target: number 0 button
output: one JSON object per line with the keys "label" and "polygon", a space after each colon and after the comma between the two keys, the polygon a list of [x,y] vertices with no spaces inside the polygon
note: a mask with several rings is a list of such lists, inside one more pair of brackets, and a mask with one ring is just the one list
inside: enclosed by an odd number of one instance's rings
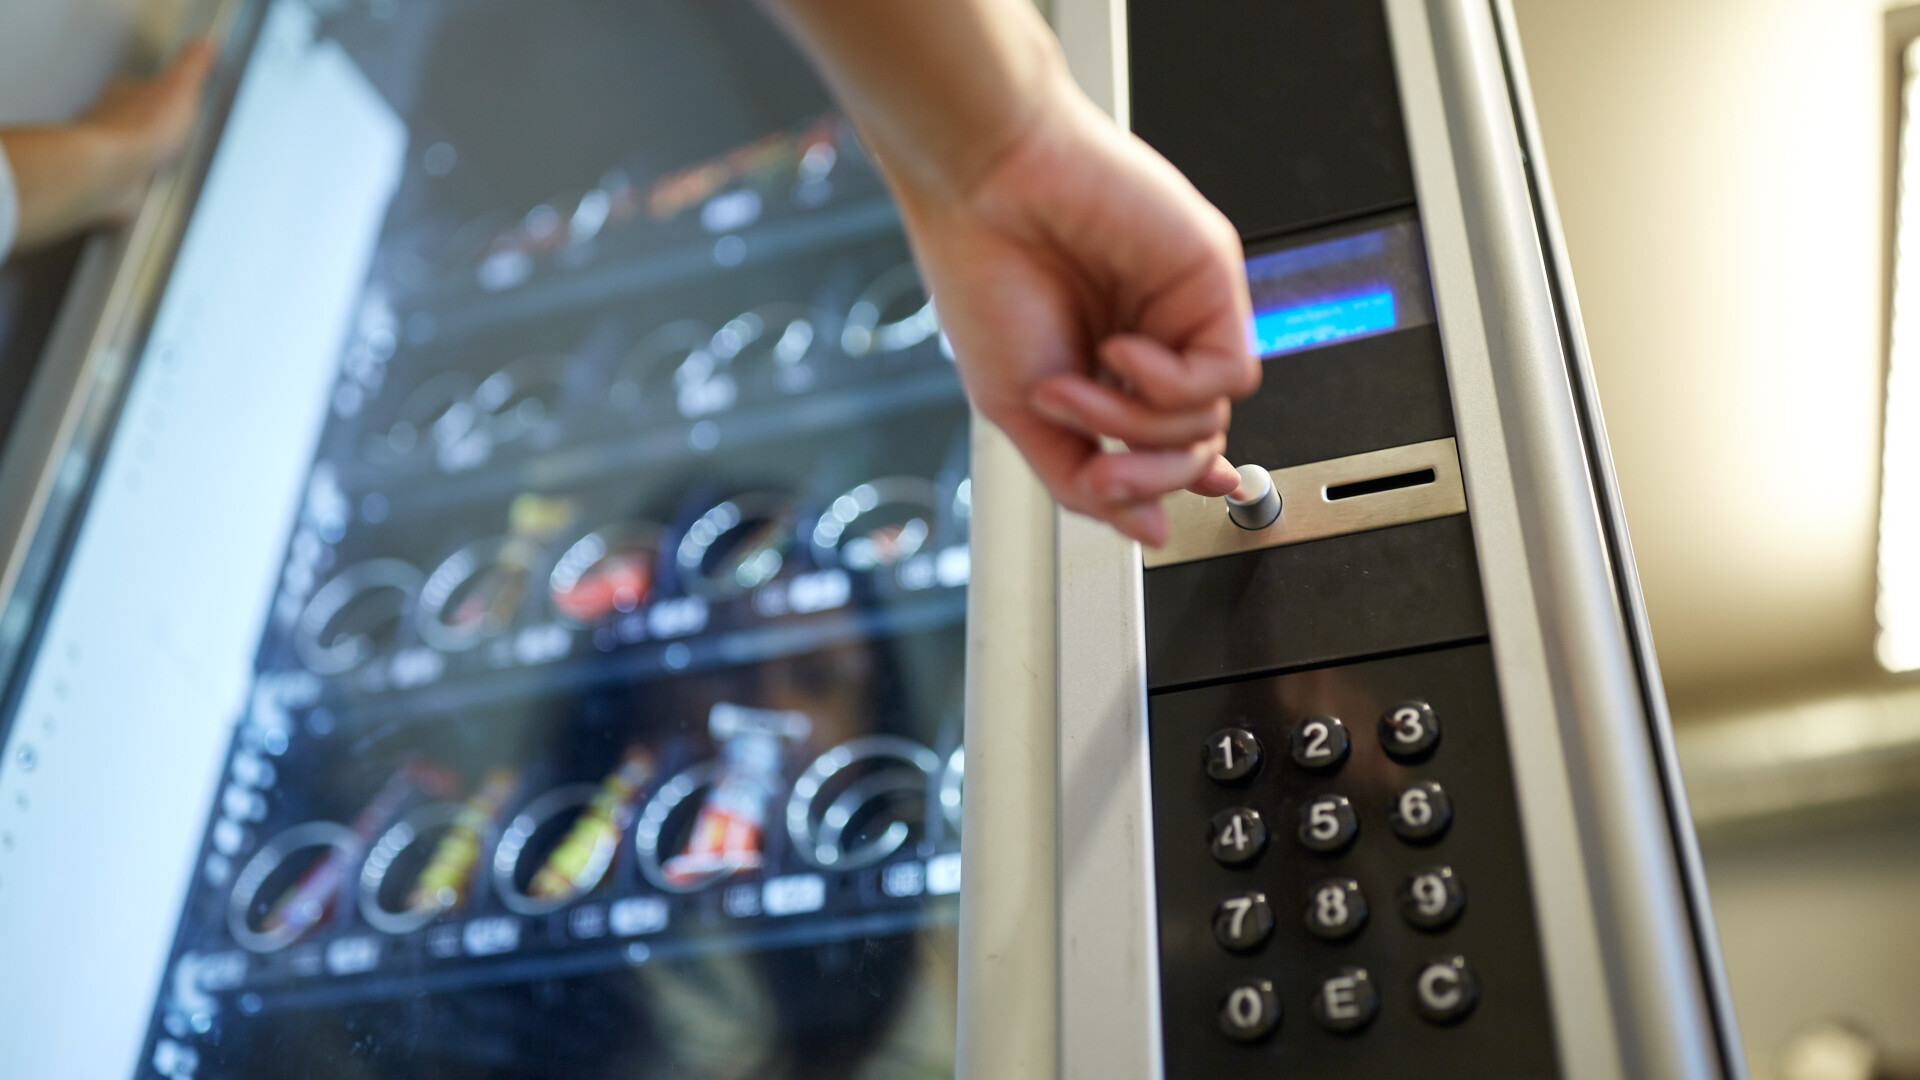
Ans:
{"label": "number 0 button", "polygon": [[1396,705],[1381,716],[1379,723],[1379,735],[1384,749],[1394,759],[1405,762],[1419,760],[1432,752],[1440,737],[1439,722],[1431,706],[1424,701],[1410,700]]}
{"label": "number 0 button", "polygon": [[1216,860],[1227,865],[1238,865],[1246,863],[1258,856],[1265,845],[1267,837],[1266,829],[1261,815],[1254,809],[1242,807],[1220,811],[1212,818],[1211,851]]}
{"label": "number 0 button", "polygon": [[1402,887],[1399,902],[1403,917],[1410,924],[1423,930],[1441,930],[1452,924],[1461,915],[1466,903],[1463,886],[1450,867],[1438,866],[1423,870],[1410,877]]}
{"label": "number 0 button", "polygon": [[1261,745],[1252,733],[1239,728],[1225,728],[1208,737],[1205,760],[1207,775],[1218,783],[1235,783],[1251,775],[1258,766],[1261,758]]}
{"label": "number 0 button", "polygon": [[1340,718],[1326,715],[1315,715],[1303,718],[1294,725],[1291,732],[1291,753],[1295,762],[1303,768],[1314,771],[1330,771],[1336,769],[1346,761],[1350,750],[1350,733]]}
{"label": "number 0 button", "polygon": [[1358,831],[1358,820],[1350,801],[1343,795],[1324,795],[1302,806],[1298,836],[1301,844],[1314,852],[1335,853],[1342,850],[1352,842]]}
{"label": "number 0 button", "polygon": [[1310,932],[1324,939],[1336,941],[1351,937],[1363,927],[1368,917],[1367,901],[1357,881],[1345,877],[1320,881],[1309,890],[1305,923]]}
{"label": "number 0 button", "polygon": [[1229,992],[1221,1006],[1219,1021],[1221,1030],[1232,1039],[1247,1043],[1257,1042],[1270,1034],[1281,1022],[1281,1007],[1271,981],[1263,979],[1250,979],[1236,986]]}
{"label": "number 0 button", "polygon": [[1436,840],[1446,832],[1452,817],[1450,801],[1440,784],[1432,781],[1418,781],[1402,791],[1395,799],[1390,814],[1390,824],[1396,834],[1410,843],[1427,843]]}
{"label": "number 0 button", "polygon": [[1260,946],[1270,935],[1274,925],[1274,918],[1271,907],[1265,895],[1259,892],[1248,892],[1227,899],[1220,904],[1214,916],[1213,927],[1216,938],[1223,947],[1236,952],[1250,951]]}

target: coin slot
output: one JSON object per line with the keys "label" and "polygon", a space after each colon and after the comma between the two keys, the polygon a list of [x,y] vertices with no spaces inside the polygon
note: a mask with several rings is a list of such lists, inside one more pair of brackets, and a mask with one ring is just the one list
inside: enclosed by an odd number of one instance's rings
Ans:
{"label": "coin slot", "polygon": [[1330,502],[1427,485],[1436,482],[1436,470],[1428,468],[1388,476],[1328,486],[1323,489],[1324,498]]}

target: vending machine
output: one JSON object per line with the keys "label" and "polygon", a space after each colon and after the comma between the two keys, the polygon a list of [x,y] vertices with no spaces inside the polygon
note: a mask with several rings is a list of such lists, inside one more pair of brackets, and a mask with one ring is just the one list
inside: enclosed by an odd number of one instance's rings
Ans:
{"label": "vending machine", "polygon": [[214,14],[226,48],[200,135],[130,228],[90,251],[0,467],[0,1075],[153,1080],[1031,1078],[1443,1077],[1740,1079],[1744,1073],[1512,15],[1503,0],[1055,0],[1050,11],[1081,84],[1227,213],[1245,242],[1263,387],[1237,408],[1227,454],[1272,487],[1256,506],[1178,495],[1169,545],[1147,551],[1051,505],[1000,435],[970,420],[946,344],[877,171],[813,73],[746,0],[232,0]]}

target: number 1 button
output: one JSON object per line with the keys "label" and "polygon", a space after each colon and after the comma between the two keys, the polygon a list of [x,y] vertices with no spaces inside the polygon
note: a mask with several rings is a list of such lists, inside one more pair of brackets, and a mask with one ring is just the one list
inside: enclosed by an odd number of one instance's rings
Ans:
{"label": "number 1 button", "polygon": [[1226,728],[1215,732],[1208,737],[1205,759],[1206,770],[1209,777],[1218,783],[1235,783],[1251,775],[1258,766],[1261,758],[1261,745],[1252,733],[1240,728]]}
{"label": "number 1 button", "polygon": [[1231,866],[1245,864],[1259,855],[1267,840],[1266,829],[1261,815],[1255,809],[1242,807],[1220,811],[1213,817],[1210,843],[1212,854],[1220,863]]}

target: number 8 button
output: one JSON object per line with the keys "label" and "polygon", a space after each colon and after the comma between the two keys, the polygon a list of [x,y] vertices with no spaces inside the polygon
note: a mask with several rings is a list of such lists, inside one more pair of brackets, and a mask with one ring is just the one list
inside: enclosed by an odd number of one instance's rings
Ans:
{"label": "number 8 button", "polygon": [[1378,727],[1380,740],[1386,752],[1395,760],[1409,762],[1420,760],[1432,752],[1440,737],[1439,722],[1431,706],[1424,701],[1410,700],[1396,705],[1381,716]]}

